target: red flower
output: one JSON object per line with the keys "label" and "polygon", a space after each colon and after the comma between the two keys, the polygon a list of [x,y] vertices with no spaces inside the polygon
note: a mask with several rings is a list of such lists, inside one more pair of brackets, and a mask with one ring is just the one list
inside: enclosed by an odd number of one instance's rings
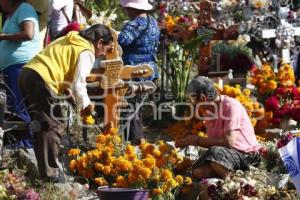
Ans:
{"label": "red flower", "polygon": [[277,118],[272,118],[270,121],[270,123],[275,124],[279,124],[281,121],[281,119],[276,117]]}
{"label": "red flower", "polygon": [[268,98],[265,102],[265,107],[267,111],[273,111],[278,110],[280,105],[279,104],[279,100],[274,96],[272,96]]}
{"label": "red flower", "polygon": [[291,109],[290,114],[290,115],[292,118],[294,120],[298,122],[300,122],[300,109],[299,105],[292,108],[294,109]]}
{"label": "red flower", "polygon": [[283,147],[287,145],[293,138],[293,135],[290,133],[288,134],[284,136],[282,136],[284,137],[277,142],[277,147],[278,149]]}
{"label": "red flower", "polygon": [[292,92],[292,99],[295,100],[299,99],[300,98],[300,94],[297,87],[294,86],[292,89],[291,94]]}
{"label": "red flower", "polygon": [[259,154],[262,156],[265,156],[268,152],[266,148],[265,147],[261,147],[259,150]]}
{"label": "red flower", "polygon": [[284,116],[286,116],[290,115],[290,113],[292,109],[292,104],[288,103],[285,103],[280,109],[282,112]]}
{"label": "red flower", "polygon": [[259,72],[259,70],[255,64],[253,64],[250,70],[250,72],[254,74],[255,75],[257,75]]}
{"label": "red flower", "polygon": [[77,22],[72,22],[66,26],[62,31],[61,36],[65,36],[66,35],[71,31],[80,31],[80,24]]}
{"label": "red flower", "polygon": [[281,96],[285,94],[284,93],[288,92],[284,89],[286,88],[280,87],[278,87],[275,92],[276,97],[277,96]]}

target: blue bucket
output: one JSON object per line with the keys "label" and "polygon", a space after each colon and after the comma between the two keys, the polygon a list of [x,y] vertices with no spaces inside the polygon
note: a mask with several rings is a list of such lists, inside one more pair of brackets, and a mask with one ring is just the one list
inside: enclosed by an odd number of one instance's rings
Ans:
{"label": "blue bucket", "polygon": [[100,200],[148,200],[149,196],[149,191],[147,190],[134,189],[126,188],[111,188],[105,187],[107,188],[99,188],[97,189],[97,193],[100,198]]}

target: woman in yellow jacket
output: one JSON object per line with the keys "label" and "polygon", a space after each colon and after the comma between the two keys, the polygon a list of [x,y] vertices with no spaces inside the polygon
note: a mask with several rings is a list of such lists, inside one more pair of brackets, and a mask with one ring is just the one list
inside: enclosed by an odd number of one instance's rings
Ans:
{"label": "woman in yellow jacket", "polygon": [[65,182],[65,177],[61,165],[58,159],[61,139],[65,126],[59,119],[62,115],[61,107],[58,102],[58,96],[66,89],[71,88],[76,100],[82,107],[82,113],[87,116],[93,112],[94,107],[87,94],[86,83],[86,78],[89,74],[93,66],[96,57],[103,56],[108,50],[112,48],[112,43],[113,39],[109,28],[103,25],[98,24],[91,27],[86,30],[79,32],[71,32],[65,36],[56,40],[44,49],[25,66],[21,73],[19,80],[19,86],[25,101],[25,104],[33,120],[39,121],[41,125],[41,130],[33,134],[34,148],[39,170],[39,173],[42,180],[54,182]]}

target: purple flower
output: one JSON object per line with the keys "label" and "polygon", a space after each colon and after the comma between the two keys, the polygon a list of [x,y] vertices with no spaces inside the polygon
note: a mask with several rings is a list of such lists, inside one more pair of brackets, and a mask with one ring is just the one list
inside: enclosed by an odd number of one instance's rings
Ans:
{"label": "purple flower", "polygon": [[31,190],[27,190],[22,196],[18,197],[18,200],[39,200],[41,199],[38,193],[36,193],[32,188]]}

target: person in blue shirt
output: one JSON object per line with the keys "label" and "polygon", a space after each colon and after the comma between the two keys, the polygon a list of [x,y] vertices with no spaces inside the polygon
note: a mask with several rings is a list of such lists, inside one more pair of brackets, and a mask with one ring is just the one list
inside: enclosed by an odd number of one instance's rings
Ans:
{"label": "person in blue shirt", "polygon": [[[22,102],[22,98],[18,86],[18,78],[23,66],[35,56],[41,49],[39,41],[39,27],[37,14],[33,7],[27,3],[25,3],[21,0],[0,0],[0,5],[3,11],[7,13],[7,18],[5,22],[1,33],[0,34],[0,70],[4,76],[7,87],[7,93],[9,97],[7,102],[9,111],[15,113],[26,122],[30,123],[30,118]],[[24,140],[16,142],[16,146],[21,147],[32,147],[31,133],[29,130]]]}
{"label": "person in blue shirt", "polygon": [[[153,8],[151,4],[149,4],[148,0],[121,0],[120,2],[122,6],[125,10],[127,14],[130,19],[122,28],[120,33],[118,37],[118,44],[122,47],[123,51],[122,59],[125,65],[129,65],[148,64],[153,68],[154,74],[148,80],[154,80],[159,78],[159,74],[158,69],[156,62],[156,55],[158,48],[159,43],[160,33],[159,27],[156,20],[151,16],[147,12]],[[143,127],[142,120],[142,113],[140,110],[137,115],[131,120],[130,127],[129,140],[135,143],[139,143],[144,137],[142,127]],[[134,98],[135,103],[139,103],[141,98]]]}

